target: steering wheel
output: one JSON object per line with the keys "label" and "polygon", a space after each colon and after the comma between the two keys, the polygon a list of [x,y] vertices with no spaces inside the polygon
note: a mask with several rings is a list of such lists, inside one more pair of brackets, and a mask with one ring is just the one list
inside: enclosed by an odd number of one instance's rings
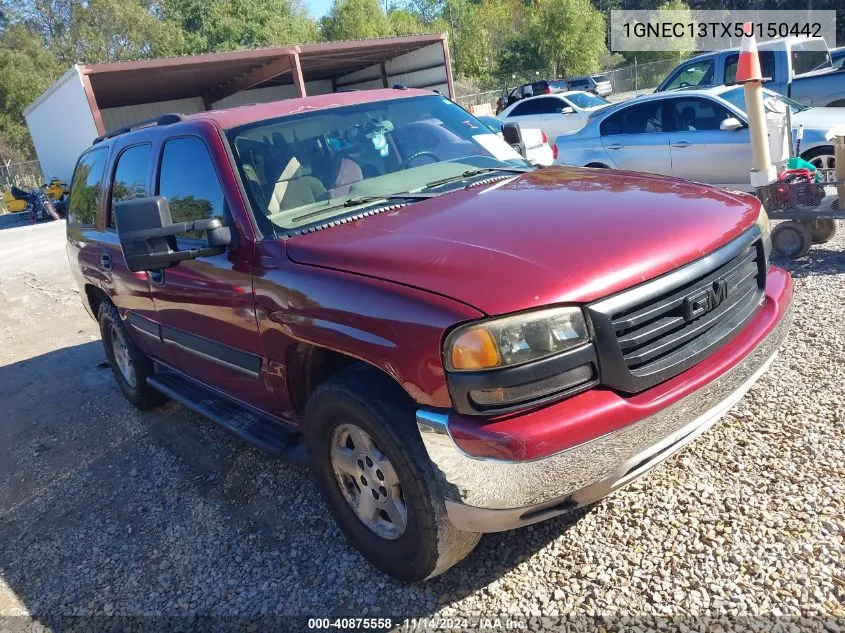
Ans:
{"label": "steering wheel", "polygon": [[434,159],[434,162],[441,162],[441,159],[433,153],[429,151],[423,150],[414,153],[410,156],[404,161],[405,166],[408,167],[412,161],[423,156],[428,156]]}

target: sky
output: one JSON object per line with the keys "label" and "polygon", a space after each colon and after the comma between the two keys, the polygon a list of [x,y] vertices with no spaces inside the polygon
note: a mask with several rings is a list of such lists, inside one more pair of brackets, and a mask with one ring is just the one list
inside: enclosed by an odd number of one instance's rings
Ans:
{"label": "sky", "polygon": [[327,14],[332,4],[332,0],[306,0],[306,5],[315,19],[318,19]]}

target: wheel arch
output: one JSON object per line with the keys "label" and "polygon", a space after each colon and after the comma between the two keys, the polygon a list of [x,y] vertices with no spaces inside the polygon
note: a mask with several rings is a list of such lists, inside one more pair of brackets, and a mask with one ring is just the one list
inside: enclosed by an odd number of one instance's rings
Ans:
{"label": "wheel arch", "polygon": [[109,295],[101,288],[91,283],[86,283],[84,289],[87,301],[87,306],[92,316],[96,319],[97,317],[100,306],[104,301],[110,301]]}
{"label": "wheel arch", "polygon": [[320,384],[345,369],[354,366],[358,366],[371,370],[385,379],[393,386],[394,396],[412,404],[416,401],[406,388],[388,370],[373,363],[345,353],[310,343],[300,342],[289,347],[286,356],[286,385],[291,402],[296,413],[302,414],[311,396]]}

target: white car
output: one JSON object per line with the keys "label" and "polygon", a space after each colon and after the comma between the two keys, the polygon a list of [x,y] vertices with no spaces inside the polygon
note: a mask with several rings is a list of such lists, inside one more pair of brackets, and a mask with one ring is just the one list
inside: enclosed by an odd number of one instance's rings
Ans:
{"label": "white car", "polygon": [[[533,128],[524,128],[520,125],[524,145],[525,143],[526,153],[525,158],[534,165],[543,166],[549,166],[553,165],[557,157],[557,151],[555,146],[549,143],[546,134],[539,129]],[[491,116],[483,115],[476,117],[500,137],[503,137],[502,130],[502,121]]]}
{"label": "white car", "polygon": [[543,95],[521,100],[513,104],[501,112],[497,117],[503,122],[518,122],[522,129],[541,129],[548,137],[553,139],[562,134],[575,132],[585,126],[591,113],[609,105],[605,99],[584,91],[570,91],[555,94]]}
{"label": "white car", "polygon": [[[743,90],[742,86],[721,86],[708,89],[669,91],[642,96],[614,105],[591,116],[586,126],[577,132],[555,137],[560,164],[633,170],[671,176],[734,188],[750,186],[751,150]],[[835,107],[809,108],[764,88],[764,108],[774,112],[778,102],[791,109],[794,136],[799,125],[804,125],[800,156],[818,168],[834,169],[835,161],[831,137],[834,132],[845,128],[845,108]]]}

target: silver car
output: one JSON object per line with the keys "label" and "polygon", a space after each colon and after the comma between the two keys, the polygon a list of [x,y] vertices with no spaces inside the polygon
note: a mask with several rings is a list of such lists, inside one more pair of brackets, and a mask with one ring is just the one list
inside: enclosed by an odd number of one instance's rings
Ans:
{"label": "silver car", "polygon": [[[636,98],[601,110],[592,115],[584,128],[573,134],[559,136],[556,140],[559,164],[617,168],[666,175],[720,185],[748,185],[751,162],[751,151],[743,91],[739,86],[722,86],[709,89],[665,92]],[[832,141],[826,138],[833,129],[845,128],[845,108],[809,108],[765,89],[765,106],[772,111],[776,110],[778,100],[792,109],[794,127],[804,123],[801,156],[819,167],[830,168],[834,166]]]}

